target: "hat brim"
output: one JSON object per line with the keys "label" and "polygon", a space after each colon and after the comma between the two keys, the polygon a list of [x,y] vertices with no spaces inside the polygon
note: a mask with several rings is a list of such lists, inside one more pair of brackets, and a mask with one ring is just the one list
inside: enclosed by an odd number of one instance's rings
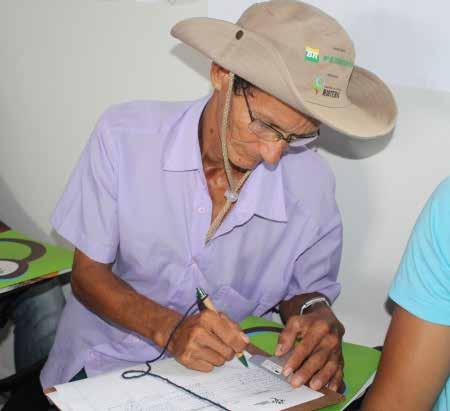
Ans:
{"label": "hat brim", "polygon": [[385,83],[374,74],[367,70],[355,65],[349,83],[347,94],[351,104],[342,108],[332,108],[306,102],[304,103],[310,113],[316,118],[331,128],[339,132],[356,138],[369,139],[384,136],[392,132],[396,122],[397,114],[397,107],[393,96],[390,90]]}
{"label": "hat brim", "polygon": [[[395,100],[388,86],[374,74],[358,66],[354,66],[347,90],[347,94],[350,104],[344,107],[328,107],[306,101],[296,87],[288,67],[284,63],[280,55],[268,41],[256,33],[250,32],[235,24],[217,19],[201,17],[184,20],[176,24],[171,31],[172,35],[202,53],[221,66],[233,72],[297,110],[304,112],[342,134],[361,139],[371,139],[389,134],[395,126],[397,111]],[[234,41],[239,30],[244,30],[245,34],[239,42]],[[267,73],[275,73],[279,84],[274,87],[273,78]]]}

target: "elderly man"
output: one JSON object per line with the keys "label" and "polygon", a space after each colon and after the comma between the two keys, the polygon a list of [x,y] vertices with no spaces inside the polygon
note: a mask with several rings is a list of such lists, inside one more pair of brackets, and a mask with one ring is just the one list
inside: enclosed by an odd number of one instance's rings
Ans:
{"label": "elderly man", "polygon": [[[187,367],[208,372],[243,350],[248,342],[236,323],[249,315],[264,315],[279,304],[281,315],[287,325],[280,337],[277,354],[289,352],[298,336],[302,338],[285,365],[284,374],[294,373],[291,384],[298,386],[307,382],[316,390],[325,385],[336,391],[343,378],[341,340],[344,330],[329,306],[341,290],[337,278],[342,246],[342,226],[334,195],[334,176],[319,155],[304,146],[318,135],[320,123],[357,138],[372,138],[392,131],[397,109],[389,89],[375,75],[355,66],[352,40],[334,19],[312,6],[296,1],[280,0],[257,4],[249,8],[236,24],[208,18],[194,18],[176,24],[171,34],[205,54],[213,61],[211,69],[212,94],[195,102],[133,102],[111,107],[99,121],[51,220],[56,230],[76,247],[72,284],[75,297],[68,302],[57,335],[57,339],[40,379],[44,387],[154,358],[167,343],[169,353]],[[219,312],[208,310],[187,316],[169,342],[169,337],[185,311],[195,302],[195,287],[205,288]]]}

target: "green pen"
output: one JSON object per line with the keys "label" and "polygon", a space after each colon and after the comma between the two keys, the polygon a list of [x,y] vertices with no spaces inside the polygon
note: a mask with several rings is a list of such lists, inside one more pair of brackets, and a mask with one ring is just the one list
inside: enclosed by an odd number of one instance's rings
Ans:
{"label": "green pen", "polygon": [[[196,296],[199,302],[203,303],[206,308],[211,310],[215,312],[217,312],[217,311],[208,295],[203,289],[204,288],[196,288]],[[244,366],[248,368],[248,363],[243,352],[240,353],[236,353],[236,355],[239,360]]]}

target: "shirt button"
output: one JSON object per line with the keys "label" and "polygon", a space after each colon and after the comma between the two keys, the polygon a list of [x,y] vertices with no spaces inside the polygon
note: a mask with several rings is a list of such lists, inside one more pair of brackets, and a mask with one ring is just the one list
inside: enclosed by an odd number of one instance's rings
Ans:
{"label": "shirt button", "polygon": [[204,214],[206,212],[206,208],[204,207],[200,207],[197,209],[200,214]]}

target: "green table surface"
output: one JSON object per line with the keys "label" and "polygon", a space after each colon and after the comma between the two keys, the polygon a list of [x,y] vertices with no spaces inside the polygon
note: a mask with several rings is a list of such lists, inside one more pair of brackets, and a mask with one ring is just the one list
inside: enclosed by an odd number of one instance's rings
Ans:
{"label": "green table surface", "polygon": [[[343,342],[343,354],[345,363],[344,368],[344,379],[346,386],[344,394],[347,399],[339,404],[323,408],[323,410],[330,411],[338,411],[344,408],[372,375],[376,371],[379,361],[381,353],[374,349],[364,346]],[[254,345],[273,356],[277,344],[279,332],[270,330],[272,328],[282,329],[284,325],[258,317],[248,317],[240,323],[241,327],[245,331]]]}
{"label": "green table surface", "polygon": [[[9,230],[0,233],[0,239],[11,239],[28,240],[45,246],[45,254],[39,258],[29,262],[27,271],[17,277],[9,279],[0,277],[0,289],[26,282],[51,273],[61,272],[65,272],[71,269],[73,260],[73,252],[65,248],[37,241],[25,236],[19,232]],[[31,249],[26,245],[14,242],[0,241],[0,259],[11,260],[21,260],[30,255]]]}

